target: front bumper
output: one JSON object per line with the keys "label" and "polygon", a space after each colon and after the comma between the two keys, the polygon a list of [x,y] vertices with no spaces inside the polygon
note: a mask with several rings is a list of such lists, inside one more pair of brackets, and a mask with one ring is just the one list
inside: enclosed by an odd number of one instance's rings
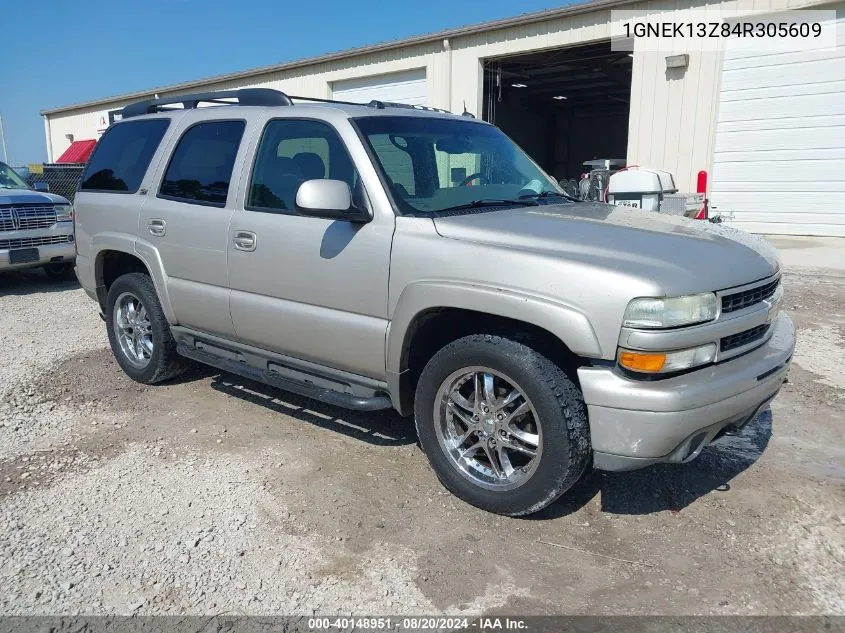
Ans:
{"label": "front bumper", "polygon": [[604,470],[630,470],[660,462],[685,462],[694,459],[706,445],[725,430],[740,427],[753,418],[778,392],[786,376],[795,345],[795,330],[788,316],[781,312],[772,323],[772,335],[764,345],[739,357],[689,373],[662,380],[634,380],[623,375],[613,367],[581,367],[578,373],[588,411],[595,467]]}
{"label": "front bumper", "polygon": [[75,259],[75,244],[71,241],[65,241],[64,243],[52,244],[43,244],[37,245],[39,258],[38,261],[14,264],[9,264],[9,249],[4,248],[0,249],[0,272],[37,267],[52,263],[71,262]]}

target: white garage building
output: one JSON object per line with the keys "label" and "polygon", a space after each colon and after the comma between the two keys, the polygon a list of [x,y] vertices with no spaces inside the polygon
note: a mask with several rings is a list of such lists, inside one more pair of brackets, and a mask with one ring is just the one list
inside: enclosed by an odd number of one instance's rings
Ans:
{"label": "white garage building", "polygon": [[[292,95],[364,102],[376,99],[442,108],[461,113],[464,109],[498,125],[555,178],[577,178],[584,161],[596,158],[626,158],[628,163],[672,171],[680,191],[695,191],[699,171],[706,170],[712,212],[747,230],[766,233],[845,236],[845,62],[845,4],[820,4],[813,0],[722,0],[721,5],[738,13],[755,12],[754,20],[781,21],[795,9],[811,8],[832,11],[828,26],[837,30],[837,48],[799,52],[750,53],[730,38],[717,52],[694,41],[669,53],[644,48],[638,39],[631,54],[611,44],[611,10],[645,10],[676,22],[704,7],[720,6],[712,0],[598,0],[591,2],[397,41],[43,111],[48,159],[53,162],[75,142],[96,139],[126,104],[149,97],[246,87],[272,87]],[[685,53],[681,66],[669,68],[665,57]]]}

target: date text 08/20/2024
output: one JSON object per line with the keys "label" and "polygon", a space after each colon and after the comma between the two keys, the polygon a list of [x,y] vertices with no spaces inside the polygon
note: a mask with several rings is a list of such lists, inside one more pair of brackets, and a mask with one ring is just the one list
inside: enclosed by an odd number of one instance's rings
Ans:
{"label": "date text 08/20/2024", "polygon": [[417,617],[316,617],[308,619],[308,629],[314,631],[379,630],[424,631],[459,630],[492,631],[508,630],[525,631],[529,628],[525,619],[506,617],[482,617],[475,619],[463,617],[432,617],[420,616]]}

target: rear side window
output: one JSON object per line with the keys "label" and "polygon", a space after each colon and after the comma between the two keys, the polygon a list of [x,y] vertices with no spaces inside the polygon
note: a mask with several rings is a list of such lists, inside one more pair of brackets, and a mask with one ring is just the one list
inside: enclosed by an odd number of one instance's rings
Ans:
{"label": "rear side window", "polygon": [[99,141],[82,177],[81,190],[112,192],[133,193],[138,190],[152,158],[160,143],[170,123],[169,119],[156,119],[121,123],[110,128]]}
{"label": "rear side window", "polygon": [[245,127],[245,121],[209,121],[194,125],[187,130],[180,139],[171,159],[160,188],[159,197],[212,206],[225,206],[236,157]]}

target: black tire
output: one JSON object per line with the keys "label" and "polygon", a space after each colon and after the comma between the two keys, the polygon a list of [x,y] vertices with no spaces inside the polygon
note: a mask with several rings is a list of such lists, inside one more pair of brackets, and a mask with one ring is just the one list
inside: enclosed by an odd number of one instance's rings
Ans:
{"label": "black tire", "polygon": [[73,263],[52,263],[44,266],[44,272],[49,279],[56,281],[65,281],[73,279],[75,276]]}
{"label": "black tire", "polygon": [[[415,398],[415,421],[420,443],[440,481],[454,494],[468,503],[494,513],[511,516],[531,514],[549,505],[577,482],[588,466],[592,455],[587,413],[581,392],[563,370],[532,347],[508,338],[492,335],[470,335],[454,341],[437,352],[424,367],[418,383]],[[487,367],[512,378],[532,403],[543,430],[538,464],[530,477],[519,486],[509,490],[490,490],[475,483],[459,471],[458,466],[441,446],[435,427],[435,410],[437,395],[442,383],[455,372],[473,366]]]}
{"label": "black tire", "polygon": [[[184,372],[188,365],[187,360],[177,354],[175,341],[172,335],[169,324],[164,314],[151,278],[144,273],[131,273],[121,276],[113,282],[108,292],[106,310],[106,322],[109,341],[116,360],[126,374],[135,381],[145,384],[153,384],[173,378]],[[119,297],[128,292],[138,298],[146,309],[150,321],[153,350],[146,366],[140,368],[133,365],[129,360],[118,342],[114,318],[115,304]]]}

